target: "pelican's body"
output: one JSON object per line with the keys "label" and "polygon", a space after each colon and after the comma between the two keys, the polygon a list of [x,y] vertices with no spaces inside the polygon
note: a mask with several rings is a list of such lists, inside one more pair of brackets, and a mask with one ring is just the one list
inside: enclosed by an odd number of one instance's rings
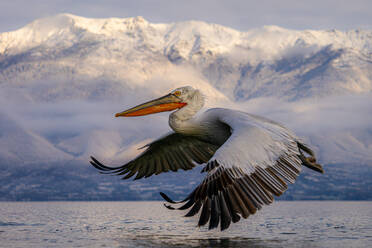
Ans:
{"label": "pelican's body", "polygon": [[[264,205],[270,204],[273,200],[273,195],[280,196],[287,188],[287,183],[293,183],[301,170],[301,164],[323,173],[322,167],[316,163],[314,153],[295,136],[292,132],[276,122],[257,116],[234,110],[219,108],[210,109],[201,114],[196,115],[204,104],[204,97],[199,91],[189,87],[182,87],[161,98],[140,105],[120,113],[115,116],[136,116],[166,111],[177,110],[170,114],[169,124],[173,132],[147,145],[147,149],[139,156],[123,166],[115,167],[107,167],[92,157],[92,165],[105,172],[124,175],[124,180],[135,175],[135,180],[163,172],[191,169],[197,164],[206,164],[202,171],[207,173],[206,177],[198,187],[182,202],[187,202],[178,209],[191,209],[185,216],[192,216],[196,214],[202,209],[199,219],[199,227],[209,222],[209,228],[215,228],[220,224],[221,230],[228,228],[231,222],[237,222],[241,217],[245,218],[254,213]],[[176,204],[169,197],[161,193],[164,199],[171,203]],[[304,152],[311,156],[305,158]],[[171,209],[175,208],[165,205]]]}

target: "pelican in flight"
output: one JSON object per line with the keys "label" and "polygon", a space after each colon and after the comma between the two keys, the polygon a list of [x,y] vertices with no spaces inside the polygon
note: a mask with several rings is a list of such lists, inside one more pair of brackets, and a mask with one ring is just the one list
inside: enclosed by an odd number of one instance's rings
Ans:
{"label": "pelican in flight", "polygon": [[217,228],[219,224],[221,230],[227,229],[231,224],[239,221],[241,217],[246,218],[253,214],[263,206],[272,203],[275,196],[279,196],[286,191],[288,183],[294,183],[301,170],[302,165],[319,172],[323,173],[323,167],[316,163],[314,152],[297,138],[295,134],[280,124],[262,117],[235,110],[220,108],[212,108],[199,115],[195,115],[204,106],[204,97],[200,91],[189,86],[176,89],[164,96],[137,106],[116,114],[115,117],[129,117],[146,115],[166,111],[176,110],[169,115],[169,125],[174,131],[146,145],[145,150],[138,156],[124,165],[116,167],[108,167],[92,156],[90,163],[103,173],[111,173],[119,175],[126,179],[135,176],[134,180],[168,171],[189,170],[199,164],[204,166],[202,170],[206,175],[202,182],[182,201],[176,202],[163,193],[159,193],[169,204],[164,205],[170,209],[175,209],[175,204],[184,203],[176,209],[182,210],[190,209],[185,216],[189,217],[201,212],[197,226],[203,226],[209,222],[209,229]]}

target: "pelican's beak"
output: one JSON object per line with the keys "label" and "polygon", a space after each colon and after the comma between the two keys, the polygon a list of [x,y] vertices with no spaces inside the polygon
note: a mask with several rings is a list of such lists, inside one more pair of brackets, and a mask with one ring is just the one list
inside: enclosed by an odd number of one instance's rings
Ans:
{"label": "pelican's beak", "polygon": [[139,116],[162,112],[167,111],[175,110],[176,109],[181,108],[187,104],[187,103],[182,102],[182,100],[176,96],[172,94],[168,94],[168,95],[162,97],[142,104],[124,111],[119,113],[116,113],[115,116],[116,117],[124,116],[123,117]]}

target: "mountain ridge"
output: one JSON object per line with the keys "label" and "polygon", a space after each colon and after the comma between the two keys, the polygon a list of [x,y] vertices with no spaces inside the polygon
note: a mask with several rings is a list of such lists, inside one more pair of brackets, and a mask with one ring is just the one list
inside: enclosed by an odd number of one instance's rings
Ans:
{"label": "mountain ridge", "polygon": [[[276,26],[268,26],[243,32],[219,25],[195,21],[153,24],[141,17],[125,18],[92,19],[65,14],[37,20],[18,30],[0,34],[0,128],[0,153],[1,165],[8,170],[3,178],[7,185],[0,186],[1,192],[6,192],[9,185],[17,185],[18,172],[29,171],[22,179],[23,191],[14,191],[6,196],[10,199],[27,199],[27,185],[35,185],[34,199],[68,199],[69,192],[52,189],[43,195],[38,194],[60,177],[79,188],[79,198],[87,188],[91,196],[82,199],[102,199],[99,195],[105,195],[104,199],[121,199],[118,191],[138,195],[134,190],[119,191],[121,183],[115,184],[116,196],[112,198],[109,193],[88,189],[94,172],[89,168],[88,159],[91,154],[110,164],[120,164],[133,158],[138,152],[138,148],[170,130],[167,124],[168,113],[130,119],[114,119],[114,113],[137,104],[165,94],[177,87],[190,85],[201,90],[206,97],[206,108],[218,106],[236,109],[264,116],[284,124],[293,130],[309,144],[317,153],[320,163],[332,164],[332,170],[341,172],[330,177],[331,183],[324,179],[318,188],[335,186],[333,193],[339,191],[338,183],[345,183],[342,174],[354,165],[353,182],[362,177],[372,163],[372,108],[372,35],[372,31],[353,30],[344,32],[336,30],[290,30]],[[306,199],[307,194],[315,199],[321,199],[311,194],[311,189],[301,184],[293,194],[296,199]],[[318,175],[309,174],[305,179],[315,182]],[[362,199],[370,199],[370,195],[361,189]],[[111,179],[102,179],[105,188],[110,188],[107,183]],[[159,199],[149,191],[150,199]],[[349,187],[350,191],[357,190],[355,185]],[[159,185],[164,185],[163,179],[159,179]],[[361,182],[361,188],[369,183]]]}
{"label": "mountain ridge", "polygon": [[[296,99],[300,97],[323,97],[330,94],[336,94],[370,92],[372,88],[370,69],[372,65],[372,31],[355,30],[343,32],[335,30],[323,31],[306,30],[302,31],[290,30],[274,26],[268,26],[258,29],[242,32],[218,25],[195,21],[167,24],[151,24],[141,17],[129,18],[91,19],[65,14],[35,21],[16,31],[0,34],[0,81],[23,81],[25,76],[37,81],[49,76],[51,70],[59,77],[67,74],[70,78],[80,80],[85,77],[90,80],[109,76],[113,80],[130,85],[137,84],[157,74],[164,75],[175,68],[188,67],[194,72],[200,74],[200,79],[207,82],[233,100],[245,100],[261,96],[274,96]],[[322,77],[328,77],[328,83],[323,85]],[[16,77],[14,71],[18,72]]]}

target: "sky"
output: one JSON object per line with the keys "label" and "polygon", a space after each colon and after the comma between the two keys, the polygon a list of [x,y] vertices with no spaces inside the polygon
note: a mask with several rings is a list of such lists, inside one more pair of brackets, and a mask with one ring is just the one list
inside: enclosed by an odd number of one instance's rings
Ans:
{"label": "sky", "polygon": [[175,22],[189,20],[199,20],[223,25],[243,31],[267,25],[275,25],[291,29],[338,29],[342,30],[357,29],[372,29],[372,1],[368,0],[314,0],[310,1],[284,0],[279,1],[269,0],[252,1],[248,0],[170,0],[93,0],[89,1],[67,0],[0,0],[0,33],[17,29],[36,19],[62,13],[68,13],[91,18],[125,17],[142,16],[150,22]]}

